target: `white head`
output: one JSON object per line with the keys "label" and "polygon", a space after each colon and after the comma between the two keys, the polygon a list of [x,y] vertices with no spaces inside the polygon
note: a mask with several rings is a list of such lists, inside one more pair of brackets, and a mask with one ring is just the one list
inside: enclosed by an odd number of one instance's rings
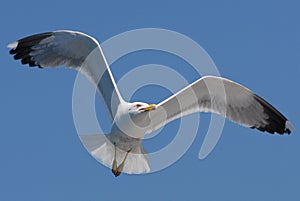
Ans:
{"label": "white head", "polygon": [[[136,102],[130,103],[126,102],[126,108],[125,105],[119,107],[119,109],[115,119],[114,120],[114,124],[112,130],[112,132],[118,132],[120,131],[125,134],[131,137],[138,138],[143,138],[146,129],[150,122],[149,115],[146,115],[149,111],[156,109],[156,105],[154,104],[149,104],[141,102]],[[144,112],[145,115],[143,115]]]}
{"label": "white head", "polygon": [[141,102],[132,102],[134,103],[130,103],[129,109],[129,113],[134,114],[140,113],[148,111],[154,110],[156,109],[156,105],[154,104],[149,104]]}

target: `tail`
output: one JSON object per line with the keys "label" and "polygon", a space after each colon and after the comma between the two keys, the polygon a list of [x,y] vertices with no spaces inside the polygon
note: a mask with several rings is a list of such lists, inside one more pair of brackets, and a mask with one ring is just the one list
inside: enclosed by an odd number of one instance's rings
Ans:
{"label": "tail", "polygon": [[[109,139],[109,134],[97,134],[95,135],[80,135],[81,141],[90,154],[97,160],[101,163],[110,168],[112,168],[112,165],[114,157],[115,148]],[[147,159],[147,154],[142,145],[138,146],[139,147],[134,147],[134,151],[129,153],[125,162],[125,165],[122,171],[129,174],[138,174],[150,172],[150,168]],[[124,150],[117,148],[116,158],[118,165],[122,162],[125,156],[126,152]]]}

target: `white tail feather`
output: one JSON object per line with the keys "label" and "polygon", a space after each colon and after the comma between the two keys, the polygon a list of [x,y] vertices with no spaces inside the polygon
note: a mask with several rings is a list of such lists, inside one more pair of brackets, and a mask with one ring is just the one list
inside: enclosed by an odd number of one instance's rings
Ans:
{"label": "white tail feather", "polygon": [[[98,134],[94,135],[80,135],[81,140],[84,145],[91,155],[100,162],[106,166],[110,168],[112,167],[115,151],[114,145],[112,144],[108,138],[108,135]],[[125,162],[125,165],[122,171],[129,174],[139,174],[143,173],[150,172],[150,168],[147,159],[147,155],[141,145],[134,148],[134,153],[129,153]],[[122,162],[127,152],[118,148],[117,149],[116,158],[118,166]]]}

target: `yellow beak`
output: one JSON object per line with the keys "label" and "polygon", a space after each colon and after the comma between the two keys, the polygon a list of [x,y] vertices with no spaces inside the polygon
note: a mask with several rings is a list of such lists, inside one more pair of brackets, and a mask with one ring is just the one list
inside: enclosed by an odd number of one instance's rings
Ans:
{"label": "yellow beak", "polygon": [[147,111],[155,110],[156,108],[156,104],[149,104],[148,106],[140,109],[140,110]]}

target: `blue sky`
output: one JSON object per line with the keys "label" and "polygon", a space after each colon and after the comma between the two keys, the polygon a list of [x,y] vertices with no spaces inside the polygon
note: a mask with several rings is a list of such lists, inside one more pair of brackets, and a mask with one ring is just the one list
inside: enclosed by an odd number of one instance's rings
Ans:
{"label": "blue sky", "polygon": [[[102,42],[117,34],[134,29],[151,27],[169,29],[186,35],[198,43],[209,53],[222,75],[246,86],[267,100],[288,117],[295,126],[299,128],[299,55],[300,49],[299,2],[295,1],[208,1],[194,1],[179,3],[172,1],[149,1],[145,3],[138,1],[101,3],[97,1],[48,1],[44,3],[32,0],[26,1],[6,1],[2,3],[0,21],[2,26],[0,43],[1,59],[1,126],[0,155],[1,160],[0,173],[0,200],[12,201],[21,200],[71,200],[75,201],[92,200],[242,200],[299,200],[300,161],[299,130],[294,131],[290,136],[269,135],[252,129],[243,128],[227,121],[221,138],[213,152],[204,160],[198,160],[198,153],[208,126],[210,115],[201,115],[200,129],[194,142],[186,154],[169,168],[147,175],[123,175],[115,179],[110,170],[94,160],[80,143],[72,118],[72,93],[76,72],[64,68],[53,70],[43,70],[22,66],[8,55],[7,43],[31,34],[62,29],[72,29],[90,34]],[[157,63],[169,66],[182,73],[190,83],[199,77],[187,70],[189,66],[176,57],[156,52],[140,52],[121,59],[111,67],[117,81],[123,74],[137,66],[152,63]],[[149,149],[159,149],[172,138],[178,127],[178,121],[169,125],[161,135],[161,144],[155,139],[146,143]],[[133,98],[146,100],[156,96],[158,89],[160,95],[167,97],[169,92],[151,86],[148,90],[138,91]]]}

